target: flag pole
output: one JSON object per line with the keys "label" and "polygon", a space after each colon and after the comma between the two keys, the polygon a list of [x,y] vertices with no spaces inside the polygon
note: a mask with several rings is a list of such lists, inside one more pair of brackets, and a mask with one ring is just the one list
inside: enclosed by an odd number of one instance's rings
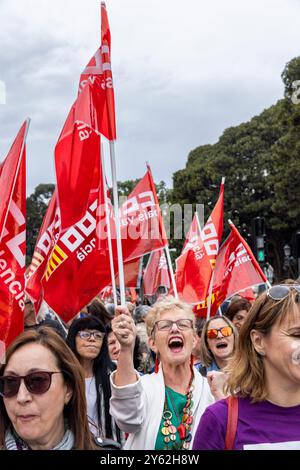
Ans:
{"label": "flag pole", "polygon": [[209,289],[208,306],[207,314],[207,318],[205,319],[209,320],[210,319],[211,305],[212,292],[214,280],[214,278],[215,268],[212,273]]}
{"label": "flag pole", "polygon": [[113,188],[114,208],[116,228],[117,255],[118,257],[118,273],[119,277],[120,297],[120,303],[122,307],[126,307],[125,290],[124,274],[123,263],[123,259],[121,239],[120,219],[119,214],[119,207],[117,185],[116,169],[115,156],[115,152],[114,141],[109,141],[110,153],[110,157],[112,178]]}
{"label": "flag pole", "polygon": [[195,212],[196,220],[199,231],[200,235],[201,233],[201,227],[198,214],[196,210]]}
{"label": "flag pole", "polygon": [[171,277],[172,285],[174,293],[174,297],[178,300],[178,295],[173,268],[172,266],[170,254],[169,250],[169,246],[168,245],[164,247],[166,255],[169,271]]}
{"label": "flag pole", "polygon": [[9,200],[7,207],[6,215],[5,216],[3,225],[0,232],[0,242],[1,242],[6,224],[7,219],[9,211],[9,209],[13,195],[14,190],[16,183],[17,178],[21,163],[23,153],[30,124],[31,120],[29,117],[25,120],[26,124],[25,129],[24,136],[21,148],[18,162],[16,172],[14,178],[13,185]]}
{"label": "flag pole", "polygon": [[113,292],[113,298],[115,307],[117,304],[117,297],[115,277],[114,264],[113,259],[112,240],[111,236],[110,215],[110,211],[108,205],[107,189],[105,175],[105,171],[104,150],[103,143],[101,143],[100,158],[101,163],[102,167],[102,182],[104,190],[105,205],[106,221],[108,242],[109,254],[110,268],[111,276],[111,280]]}

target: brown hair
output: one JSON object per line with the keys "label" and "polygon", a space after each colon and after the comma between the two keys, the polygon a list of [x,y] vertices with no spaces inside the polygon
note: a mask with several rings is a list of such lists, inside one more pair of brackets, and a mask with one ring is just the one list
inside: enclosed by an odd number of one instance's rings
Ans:
{"label": "brown hair", "polygon": [[189,304],[183,302],[178,300],[171,296],[167,296],[156,302],[146,315],[145,320],[146,325],[148,337],[151,337],[156,321],[160,319],[160,316],[164,313],[168,311],[175,310],[182,310],[188,316],[193,320],[193,325],[195,325],[195,316]]}
{"label": "brown hair", "polygon": [[299,311],[299,304],[297,304],[299,295],[296,291],[291,289],[288,296],[284,300],[276,301],[268,296],[268,291],[259,296],[251,308],[248,316],[239,334],[238,345],[236,352],[229,365],[229,376],[226,389],[230,394],[239,396],[252,398],[253,403],[265,400],[268,392],[266,388],[265,371],[263,357],[256,351],[252,342],[250,333],[253,329],[266,336],[269,335],[275,323],[279,320],[279,326],[287,317],[292,320]]}
{"label": "brown hair", "polygon": [[234,317],[239,311],[244,310],[248,312],[249,311],[251,307],[251,303],[246,299],[245,298],[241,298],[241,299],[234,300],[229,306],[226,312],[226,317],[230,320],[232,321]]}
{"label": "brown hair", "polygon": [[234,336],[234,344],[233,353],[237,346],[238,333],[234,325],[229,319],[224,316],[219,316],[217,317],[215,316],[207,320],[203,328],[201,337],[200,358],[201,362],[205,367],[209,367],[215,359],[208,345],[207,336],[207,331],[209,328],[210,323],[214,320],[221,319],[229,326],[232,328]]}
{"label": "brown hair", "polygon": [[[37,343],[48,349],[54,356],[56,360],[58,368],[63,372],[64,381],[72,390],[72,396],[69,402],[64,409],[64,416],[68,423],[69,429],[73,432],[75,440],[74,447],[77,450],[89,450],[95,448],[89,429],[87,417],[84,375],[80,363],[61,337],[51,328],[47,327],[41,327],[38,329],[30,329],[19,335],[15,341],[8,348],[6,354],[6,364],[1,365],[0,370],[0,375],[3,376],[8,362],[15,352],[23,346],[33,343]],[[5,435],[6,431],[11,425],[2,397],[0,397],[0,447],[5,447]]]}

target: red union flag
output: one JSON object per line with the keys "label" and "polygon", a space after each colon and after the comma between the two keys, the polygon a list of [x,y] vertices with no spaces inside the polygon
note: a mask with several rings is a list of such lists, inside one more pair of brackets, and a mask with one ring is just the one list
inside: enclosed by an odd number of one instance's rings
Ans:
{"label": "red union flag", "polygon": [[96,130],[111,141],[116,139],[115,109],[113,81],[111,65],[111,38],[110,31],[105,3],[101,3],[101,45],[89,62],[82,74],[80,78],[78,100],[78,109],[80,109],[80,114],[77,118]]}
{"label": "red union flag", "polygon": [[32,262],[28,272],[27,291],[31,298],[40,304],[42,296],[51,308],[65,321],[69,321],[106,286],[111,282],[108,253],[103,244],[108,243],[103,241],[101,250],[97,250],[96,221],[97,204],[104,202],[99,200],[99,181],[103,181],[100,172],[100,178],[97,167],[91,187],[87,210],[84,216],[78,222],[68,229],[61,229],[60,212],[56,203],[56,197],[54,193],[46,215],[36,246]]}
{"label": "red union flag", "polygon": [[8,213],[10,201],[13,193],[16,182],[16,178],[18,175],[18,171],[23,154],[22,152],[25,145],[25,138],[29,123],[26,120],[21,127],[9,151],[7,156],[0,166],[0,214],[0,241],[1,241],[6,219]]}
{"label": "red union flag", "polygon": [[267,280],[249,246],[232,223],[230,223],[231,227],[231,232],[229,236],[222,246],[218,255],[215,272],[211,309],[212,315],[216,313],[218,308],[225,300],[238,292],[258,284],[265,283]]}
{"label": "red union flag", "polygon": [[158,287],[165,286],[169,290],[171,285],[167,262],[164,250],[158,250],[151,253],[150,257],[145,270],[143,278],[144,288],[144,295],[150,296],[154,295],[157,291]]}
{"label": "red union flag", "polygon": [[168,244],[158,200],[150,168],[149,167],[145,175],[128,197],[127,201],[123,204],[120,210],[120,218],[123,258],[124,262],[140,257],[145,254],[162,248]]}
{"label": "red union flag", "polygon": [[75,122],[76,101],[70,111],[62,131],[55,148],[55,160],[58,198],[61,215],[61,222],[62,228],[68,228],[80,220],[85,214],[91,189],[91,184],[95,170],[99,172],[100,162],[100,136],[93,130],[84,123]]}
{"label": "red union flag", "polygon": [[44,275],[50,252],[59,236],[60,230],[60,212],[57,203],[57,193],[55,189],[45,215],[36,244],[34,253],[30,265],[26,271],[25,280],[26,278],[26,293],[33,301],[36,313],[38,313],[44,296],[42,284],[42,279]]}
{"label": "red union flag", "polygon": [[188,233],[182,249],[181,255],[182,255],[190,249],[191,249],[199,243],[199,239],[201,236],[201,228],[199,222],[197,213],[195,213]]}
{"label": "red union flag", "polygon": [[[182,253],[176,261],[176,283],[179,296],[188,303],[202,303],[203,309],[207,308],[207,298],[209,291],[209,287],[218,252],[223,230],[224,204],[224,180],[222,180],[219,197],[217,202],[208,220],[200,234],[195,225],[193,230],[191,228]],[[189,235],[193,232],[193,238]]]}
{"label": "red union flag", "polygon": [[78,97],[71,109],[55,149],[55,161],[57,181],[58,199],[61,212],[61,224],[63,229],[70,228],[83,217],[87,209],[94,169],[100,166],[100,133],[110,140],[116,140],[116,134],[113,86],[110,59],[110,33],[105,4],[101,4],[102,15],[101,38],[101,46],[91,60],[83,72],[80,79]]}
{"label": "red union flag", "polygon": [[[5,348],[24,330],[24,288],[26,237],[26,161],[25,148],[23,144],[26,132],[24,125],[22,127],[22,135],[18,144],[18,152],[21,152],[21,160],[19,165],[16,164],[16,160],[19,155],[13,155],[17,158],[12,158],[12,171],[17,171],[11,198],[3,185],[1,189],[10,202],[1,206],[7,208],[7,214],[0,246],[0,349],[4,352]],[[7,159],[1,167],[1,172],[0,181],[3,175],[3,170],[5,167],[5,173],[11,175],[5,166],[8,162]]]}

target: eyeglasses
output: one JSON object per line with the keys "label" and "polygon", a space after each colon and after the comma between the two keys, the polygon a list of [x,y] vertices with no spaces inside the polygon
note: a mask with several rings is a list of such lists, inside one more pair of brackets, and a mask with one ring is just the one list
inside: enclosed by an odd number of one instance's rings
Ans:
{"label": "eyeglasses", "polygon": [[289,292],[293,289],[295,289],[300,295],[300,285],[298,284],[292,284],[288,285],[277,285],[272,287],[268,290],[267,295],[269,297],[273,300],[278,301],[282,300],[289,296]]}
{"label": "eyeglasses", "polygon": [[81,339],[88,340],[90,340],[92,336],[94,339],[95,340],[100,341],[104,339],[105,333],[100,332],[98,331],[94,332],[84,331],[80,331],[79,330],[78,335]]}
{"label": "eyeglasses", "polygon": [[27,374],[26,376],[0,376],[0,395],[6,398],[10,398],[17,395],[20,387],[21,381],[23,379],[26,387],[29,392],[37,395],[46,393],[49,389],[51,385],[52,379],[52,374],[64,373],[61,371],[50,372],[48,371],[38,371]]}
{"label": "eyeglasses", "polygon": [[223,337],[228,337],[232,335],[233,333],[233,329],[229,326],[223,326],[225,327],[209,329],[207,331],[207,338],[210,339],[216,339],[218,336],[218,332],[220,331]]}
{"label": "eyeglasses", "polygon": [[193,328],[193,321],[190,319],[181,319],[176,321],[166,320],[159,320],[155,322],[154,326],[157,326],[157,329],[161,331],[168,331],[172,329],[174,323],[175,325],[176,323],[177,328],[182,331],[185,331]]}

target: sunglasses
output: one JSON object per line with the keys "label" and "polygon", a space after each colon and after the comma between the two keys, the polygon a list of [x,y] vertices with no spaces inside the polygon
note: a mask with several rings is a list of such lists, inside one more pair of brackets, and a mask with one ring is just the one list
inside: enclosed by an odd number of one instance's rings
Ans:
{"label": "sunglasses", "polygon": [[90,340],[92,336],[94,339],[99,341],[104,339],[105,333],[100,332],[98,331],[94,332],[84,331],[80,331],[79,330],[78,335],[81,339],[88,340]]}
{"label": "sunglasses", "polygon": [[290,285],[277,285],[272,287],[268,290],[267,295],[269,297],[273,300],[278,301],[285,299],[289,294],[292,289],[296,290],[300,295],[300,285],[298,284],[292,284]]}
{"label": "sunglasses", "polygon": [[24,383],[27,389],[30,393],[39,395],[46,393],[49,389],[51,385],[52,379],[52,374],[64,373],[61,371],[50,372],[48,371],[38,371],[27,374],[26,376],[0,376],[0,395],[6,398],[10,398],[18,394],[22,378],[24,381]]}
{"label": "sunglasses", "polygon": [[222,332],[221,333],[223,337],[228,337],[232,335],[233,333],[233,329],[229,326],[225,326],[220,328],[216,328],[208,329],[207,332],[207,338],[210,339],[216,339],[218,336],[218,332]]}

